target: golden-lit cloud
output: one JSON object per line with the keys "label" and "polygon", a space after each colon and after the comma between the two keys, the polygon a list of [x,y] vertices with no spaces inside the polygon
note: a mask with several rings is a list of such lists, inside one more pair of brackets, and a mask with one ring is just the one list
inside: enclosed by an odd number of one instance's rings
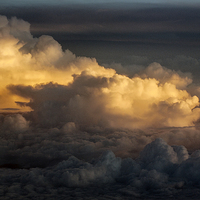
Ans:
{"label": "golden-lit cloud", "polygon": [[29,30],[30,25],[26,22],[13,18],[9,21],[4,16],[0,16],[0,76],[1,81],[0,92],[0,101],[2,111],[12,111],[17,108],[21,111],[34,110],[34,114],[35,118],[48,118],[50,112],[54,117],[54,125],[58,122],[74,122],[81,125],[88,125],[130,128],[142,128],[154,126],[158,127],[165,126],[191,126],[200,118],[200,109],[196,108],[199,104],[199,100],[197,96],[191,96],[185,89],[192,81],[190,75],[170,70],[163,67],[157,63],[153,63],[138,75],[131,78],[125,75],[117,74],[114,69],[105,68],[97,63],[95,59],[83,57],[76,57],[70,50],[63,51],[61,45],[50,36],[42,36],[38,38],[33,38]]}
{"label": "golden-lit cloud", "polygon": [[[94,59],[82,58],[76,58],[69,50],[63,52],[60,44],[55,41],[52,37],[48,36],[42,36],[39,38],[33,38],[29,30],[30,25],[25,21],[12,18],[9,22],[5,16],[1,16],[0,20],[0,78],[1,82],[0,91],[1,96],[0,97],[1,109],[10,108],[18,108],[14,101],[26,101],[30,99],[23,99],[22,97],[16,96],[11,94],[5,89],[7,85],[12,84],[35,85],[35,84],[46,83],[51,81],[56,82],[62,84],[68,84],[72,79],[72,74],[76,73],[76,74],[80,73],[84,69],[92,70],[91,69],[97,67],[99,68],[92,73],[100,73],[106,70],[100,68]],[[21,108],[22,112],[23,111],[28,109]]]}

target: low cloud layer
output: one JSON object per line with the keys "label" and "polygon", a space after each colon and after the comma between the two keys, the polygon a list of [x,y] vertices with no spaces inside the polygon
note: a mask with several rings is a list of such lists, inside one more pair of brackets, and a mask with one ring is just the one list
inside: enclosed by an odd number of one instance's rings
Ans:
{"label": "low cloud layer", "polygon": [[[0,186],[1,191],[0,195],[4,198],[10,198],[15,197],[16,199],[25,198],[56,198],[60,199],[64,198],[77,198],[84,197],[85,199],[96,198],[107,199],[115,197],[119,199],[142,198],[156,199],[161,195],[161,199],[166,199],[170,196],[180,199],[187,199],[185,195],[197,195],[199,180],[199,150],[194,150],[191,155],[183,145],[168,145],[163,139],[159,138],[155,139],[157,137],[149,132],[135,131],[129,131],[112,129],[102,130],[92,129],[82,132],[78,131],[72,123],[68,123],[61,129],[38,130],[34,132],[28,131],[26,126],[18,127],[19,132],[14,131],[12,128],[6,128],[6,133],[1,129],[1,168],[0,173],[1,177]],[[162,138],[166,133],[168,137],[176,137],[179,142],[181,138],[186,138],[187,135],[193,134],[192,139],[198,141],[199,131],[191,129],[186,130],[180,129],[173,129],[169,130],[164,130],[165,134],[159,133]],[[22,118],[16,115],[15,119],[22,120]],[[5,123],[8,119],[4,119]]]}
{"label": "low cloud layer", "polygon": [[[120,69],[125,73],[117,73],[115,69],[100,66],[94,58],[78,57],[68,50],[63,51],[61,45],[50,36],[45,35],[34,39],[29,30],[30,24],[15,17],[9,20],[4,16],[0,16],[0,78],[2,82],[0,89],[0,102],[2,114],[0,116],[0,177],[0,195],[9,198],[30,198],[42,196],[54,199],[59,194],[63,197],[78,198],[86,194],[93,199],[102,194],[102,199],[109,199],[109,195],[121,199],[132,197],[147,197],[149,193],[154,196],[162,194],[166,197],[179,194],[183,187],[187,191],[198,189],[199,181],[199,175],[198,171],[199,159],[200,132],[198,126],[200,115],[198,85],[192,85],[192,74],[168,69],[155,62],[130,75],[121,65]],[[104,191],[104,184],[108,185]]]}

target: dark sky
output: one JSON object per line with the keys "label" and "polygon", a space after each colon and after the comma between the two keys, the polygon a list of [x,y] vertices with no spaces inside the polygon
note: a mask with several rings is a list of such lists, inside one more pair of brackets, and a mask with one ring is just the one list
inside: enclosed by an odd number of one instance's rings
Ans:
{"label": "dark sky", "polygon": [[65,4],[51,5],[50,3],[45,5],[26,5],[2,6],[0,10],[0,14],[5,15],[9,17],[16,16],[25,20],[31,24],[31,30],[33,34],[67,34],[69,39],[92,40],[126,41],[148,42],[159,43],[182,43],[186,44],[199,45],[200,21],[200,7],[160,4],[145,4],[147,3],[139,4],[125,2],[127,3],[88,4],[87,5],[83,4],[69,5]]}

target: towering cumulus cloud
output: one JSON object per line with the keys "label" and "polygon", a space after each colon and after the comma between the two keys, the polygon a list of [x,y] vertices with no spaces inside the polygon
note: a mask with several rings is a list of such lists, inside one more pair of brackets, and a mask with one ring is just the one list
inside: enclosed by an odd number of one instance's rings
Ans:
{"label": "towering cumulus cloud", "polygon": [[[14,17],[9,20],[4,16],[0,16],[0,107],[1,111],[0,120],[0,169],[0,195],[10,198],[39,197],[42,193],[47,198],[55,199],[59,194],[63,197],[70,197],[78,198],[87,194],[90,199],[102,194],[102,199],[112,196],[120,199],[128,196],[137,198],[149,191],[153,194],[177,194],[176,188],[191,187],[199,182],[200,173],[196,171],[200,164],[199,157],[200,133],[197,126],[200,116],[199,101],[198,97],[189,93],[188,85],[192,83],[191,74],[174,71],[166,68],[157,63],[153,63],[132,77],[120,74],[113,69],[100,66],[94,58],[78,57],[68,50],[63,51],[61,45],[50,36],[45,35],[34,39],[30,32],[30,24]],[[107,189],[103,189],[103,184],[107,184]],[[187,148],[194,153],[189,154]],[[188,170],[191,175],[185,175]]]}
{"label": "towering cumulus cloud", "polygon": [[[115,70],[106,68],[99,66],[95,59],[81,57],[77,57],[68,50],[63,52],[61,46],[51,36],[42,36],[39,38],[33,38],[29,31],[29,23],[13,18],[9,22],[6,17],[1,16],[1,79],[3,84],[1,86],[1,108],[16,108],[15,101],[20,105],[31,108],[35,119],[43,124],[55,124],[69,122],[85,125],[102,125],[108,127],[139,128],[153,126],[159,127],[168,126],[191,126],[199,117],[199,109],[195,107],[199,106],[199,99],[195,96],[191,96],[185,89],[187,85],[191,83],[191,79],[182,73],[178,73],[164,68],[155,62],[147,68],[141,76],[130,78],[124,75],[117,74]],[[30,101],[31,102],[22,104],[23,101]]]}

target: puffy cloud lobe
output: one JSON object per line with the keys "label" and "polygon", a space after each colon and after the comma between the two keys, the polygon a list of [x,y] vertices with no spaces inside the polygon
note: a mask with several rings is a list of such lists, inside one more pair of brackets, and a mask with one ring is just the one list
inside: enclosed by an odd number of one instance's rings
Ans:
{"label": "puffy cloud lobe", "polygon": [[192,78],[190,73],[183,73],[180,71],[177,72],[173,70],[163,67],[158,63],[152,63],[144,70],[143,71],[141,75],[143,77],[155,78],[156,79],[161,83],[170,83],[176,86],[176,88],[181,89],[185,89],[188,85],[192,83]]}
{"label": "puffy cloud lobe", "polygon": [[27,122],[25,118],[22,115],[18,114],[13,114],[15,115],[9,115],[5,117],[3,122],[2,126],[4,130],[10,130],[16,132],[23,132],[27,130],[28,130],[29,126],[29,122]]}
{"label": "puffy cloud lobe", "polygon": [[[55,169],[52,174],[47,174],[49,175],[51,180],[55,180],[54,184],[59,185],[64,185],[69,187],[80,186],[84,186],[90,184],[96,184],[109,183],[114,182],[116,177],[118,176],[120,172],[121,160],[120,158],[116,158],[113,152],[108,151],[104,153],[100,159],[95,165],[91,165],[90,163],[83,162],[74,157],[70,157],[67,161],[63,161],[57,165]],[[59,179],[57,178],[60,177]]]}
{"label": "puffy cloud lobe", "polygon": [[62,131],[65,133],[72,133],[76,132],[76,126],[74,122],[70,122],[66,123],[62,128]]}
{"label": "puffy cloud lobe", "polygon": [[9,21],[6,16],[0,16],[0,35],[1,39],[4,38],[8,37],[12,38],[14,35],[14,38],[18,38],[20,41],[21,42],[26,42],[32,39],[32,37],[30,33],[30,25],[29,23],[24,21],[25,20],[20,20],[15,17],[12,17]]}
{"label": "puffy cloud lobe", "polygon": [[166,167],[169,168],[170,168],[170,164],[177,163],[177,156],[176,152],[174,152],[173,148],[167,145],[167,143],[161,139],[157,139],[151,143],[147,145],[141,153],[140,157],[141,161],[147,169],[152,169],[152,168],[162,172],[163,171],[168,170],[166,169],[162,169]]}
{"label": "puffy cloud lobe", "polygon": [[31,51],[31,55],[33,56],[36,61],[37,62],[41,65],[45,66],[52,65],[63,56],[63,53],[61,45],[54,40],[51,36],[41,36],[38,40],[34,47]]}

